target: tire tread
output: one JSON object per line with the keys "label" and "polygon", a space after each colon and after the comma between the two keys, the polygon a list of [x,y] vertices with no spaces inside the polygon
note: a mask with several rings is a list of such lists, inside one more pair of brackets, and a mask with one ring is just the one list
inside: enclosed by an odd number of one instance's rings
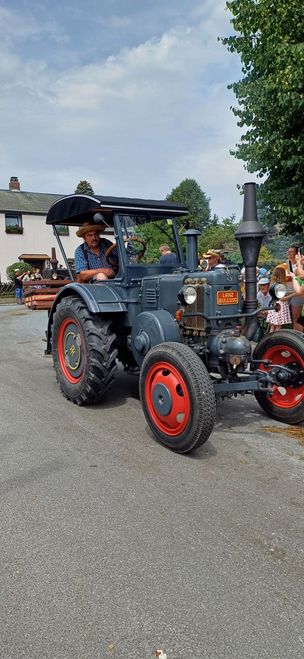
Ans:
{"label": "tire tread", "polygon": [[[79,405],[92,404],[101,398],[112,385],[115,379],[117,368],[116,359],[117,355],[116,342],[116,335],[113,331],[111,319],[91,314],[80,298],[73,296],[64,299],[58,305],[54,317],[52,332],[52,351],[55,370],[63,395],[74,403]],[[68,382],[62,373],[58,359],[57,346],[57,332],[66,312],[72,313],[80,324],[86,339],[88,359],[85,376],[79,384],[73,384]]]}

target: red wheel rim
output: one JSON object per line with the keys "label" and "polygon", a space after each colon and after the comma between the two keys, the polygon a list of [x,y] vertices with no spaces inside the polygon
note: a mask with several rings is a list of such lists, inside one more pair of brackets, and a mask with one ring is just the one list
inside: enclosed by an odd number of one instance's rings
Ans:
{"label": "red wheel rim", "polygon": [[[304,383],[298,387],[283,384],[281,385],[273,385],[273,393],[270,399],[273,405],[283,409],[291,409],[303,402],[304,396]],[[296,351],[288,346],[279,344],[276,346],[270,347],[263,355],[262,360],[268,360],[274,364],[286,366],[292,363],[296,363],[299,368],[304,369],[304,362]],[[260,365],[261,370],[268,372],[270,368],[266,368],[264,364]]]}
{"label": "red wheel rim", "polygon": [[[184,379],[177,368],[166,362],[157,362],[148,372],[145,383],[145,397],[149,413],[154,423],[161,432],[172,437],[179,435],[185,430],[190,418],[191,410],[190,399],[187,386]],[[162,396],[163,391],[165,395],[168,409],[163,414],[160,408],[161,404],[160,400]]]}
{"label": "red wheel rim", "polygon": [[67,380],[72,384],[76,384],[81,380],[83,373],[83,356],[81,348],[82,344],[81,337],[81,331],[77,322],[72,318],[67,318],[61,323],[58,333],[58,356],[59,362],[62,372]]}

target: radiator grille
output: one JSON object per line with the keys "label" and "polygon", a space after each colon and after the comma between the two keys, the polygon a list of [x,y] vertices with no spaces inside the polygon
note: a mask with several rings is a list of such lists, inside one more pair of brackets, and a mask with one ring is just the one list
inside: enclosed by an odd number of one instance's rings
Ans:
{"label": "radiator grille", "polygon": [[[186,313],[194,313],[192,314],[201,313],[204,311],[204,285],[202,285],[206,283],[206,280],[198,279],[190,279],[190,278],[185,281],[185,285],[189,285],[193,286],[196,290],[197,294],[197,298],[195,302],[191,305],[187,305],[186,309]],[[184,318],[184,325],[185,329],[196,333],[205,331],[206,322],[202,316],[197,316],[193,316]]]}

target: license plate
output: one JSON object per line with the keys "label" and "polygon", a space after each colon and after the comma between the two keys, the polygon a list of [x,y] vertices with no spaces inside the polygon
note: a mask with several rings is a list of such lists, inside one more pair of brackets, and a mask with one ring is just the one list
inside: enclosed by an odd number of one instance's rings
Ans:
{"label": "license plate", "polygon": [[238,291],[236,290],[230,290],[226,291],[217,291],[217,304],[220,305],[229,305],[238,304]]}

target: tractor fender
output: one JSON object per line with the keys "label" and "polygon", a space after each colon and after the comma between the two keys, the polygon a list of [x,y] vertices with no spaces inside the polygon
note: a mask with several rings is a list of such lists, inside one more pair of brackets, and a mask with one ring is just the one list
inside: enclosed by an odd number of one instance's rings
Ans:
{"label": "tractor fender", "polygon": [[177,322],[171,314],[165,310],[157,310],[153,311],[146,311],[139,314],[134,321],[132,329],[131,338],[132,351],[138,365],[141,365],[146,354],[151,348],[159,344],[167,342],[181,342],[181,333]]}
{"label": "tractor fender", "polygon": [[113,286],[108,285],[106,282],[91,284],[80,284],[74,282],[63,287],[59,292],[55,299],[49,315],[47,333],[47,341],[49,349],[51,336],[51,329],[53,321],[53,316],[59,303],[66,297],[75,295],[82,299],[91,313],[113,314],[120,313],[127,313],[127,308],[125,303],[121,298]]}

